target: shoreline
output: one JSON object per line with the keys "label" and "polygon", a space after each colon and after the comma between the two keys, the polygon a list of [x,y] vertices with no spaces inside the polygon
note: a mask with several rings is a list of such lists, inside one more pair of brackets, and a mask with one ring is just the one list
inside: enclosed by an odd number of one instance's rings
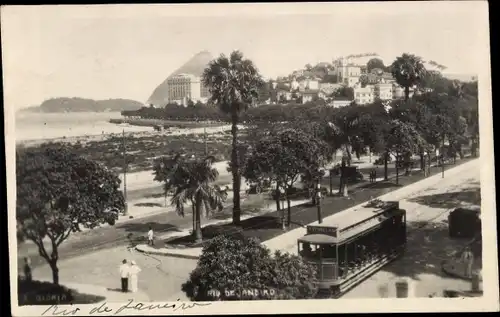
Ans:
{"label": "shoreline", "polygon": [[[204,134],[206,129],[207,136],[227,131],[231,129],[231,124],[216,124],[204,127],[172,127],[160,131],[156,131],[153,129],[154,125],[151,125],[151,131],[125,131],[125,136],[135,138],[147,137],[168,136],[198,134]],[[123,133],[100,133],[102,134],[82,135],[76,136],[34,139],[16,140],[16,146],[28,147],[37,146],[46,143],[55,143],[59,142],[66,143],[73,145],[77,143],[100,142],[106,141],[106,139],[116,137],[121,137]],[[246,127],[240,126],[239,129],[243,129]],[[131,127],[135,124],[129,124]],[[118,126],[122,125],[114,123]],[[124,129],[128,126],[127,124]]]}

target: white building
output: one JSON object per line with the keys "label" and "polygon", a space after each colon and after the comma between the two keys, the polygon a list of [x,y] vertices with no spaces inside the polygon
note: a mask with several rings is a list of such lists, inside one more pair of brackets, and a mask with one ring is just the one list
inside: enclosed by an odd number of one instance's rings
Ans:
{"label": "white building", "polygon": [[342,99],[336,98],[338,99],[335,99],[328,105],[335,108],[338,108],[348,106],[354,101],[352,100],[346,99]]}
{"label": "white building", "polygon": [[174,102],[184,104],[184,100],[191,100],[194,102],[200,101],[201,102],[206,102],[209,96],[209,92],[207,87],[203,87],[200,77],[195,76],[191,74],[179,74],[169,78],[167,81],[168,93],[168,102]]}
{"label": "white building", "polygon": [[355,87],[354,88],[354,95],[356,104],[361,105],[372,103],[374,102],[375,98],[375,91],[374,86],[368,85],[365,88],[359,86]]}
{"label": "white building", "polygon": [[296,90],[299,89],[300,85],[299,83],[295,78],[295,76],[290,83],[290,87],[292,90]]}
{"label": "white building", "polygon": [[392,100],[393,98],[393,85],[391,84],[383,83],[379,83],[374,86],[374,88],[375,98],[379,98],[381,100]]}
{"label": "white building", "polygon": [[307,78],[298,82],[299,85],[298,90],[302,92],[306,90],[319,90],[319,81],[315,79]]}

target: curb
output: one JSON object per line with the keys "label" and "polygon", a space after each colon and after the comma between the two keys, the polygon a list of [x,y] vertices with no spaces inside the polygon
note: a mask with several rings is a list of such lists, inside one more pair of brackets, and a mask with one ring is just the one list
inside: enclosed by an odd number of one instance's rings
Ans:
{"label": "curb", "polygon": [[144,254],[152,255],[156,255],[170,257],[180,258],[194,260],[198,260],[200,256],[184,254],[167,252],[163,251],[151,251],[141,250],[140,245],[135,247],[135,250]]}

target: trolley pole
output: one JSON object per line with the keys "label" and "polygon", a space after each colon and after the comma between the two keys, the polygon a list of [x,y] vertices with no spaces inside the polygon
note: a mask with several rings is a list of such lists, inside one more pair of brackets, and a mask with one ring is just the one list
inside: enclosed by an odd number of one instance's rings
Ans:
{"label": "trolley pole", "polygon": [[126,153],[126,149],[125,132],[123,128],[122,140],[123,138],[123,154],[124,164],[123,168],[124,178],[124,199],[125,203],[124,208],[124,215],[128,215],[128,210],[127,191],[127,178],[126,180],[127,172],[127,166]]}

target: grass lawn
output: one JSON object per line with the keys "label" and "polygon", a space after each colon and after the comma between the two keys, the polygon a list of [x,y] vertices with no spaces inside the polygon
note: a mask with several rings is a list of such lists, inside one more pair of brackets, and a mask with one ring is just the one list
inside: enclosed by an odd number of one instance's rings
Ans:
{"label": "grass lawn", "polygon": [[[349,196],[348,198],[336,195],[325,197],[322,201],[322,217],[325,218],[341,211],[375,198],[424,179],[423,172],[419,171],[407,176],[399,174],[399,183],[397,185],[395,175],[387,181],[383,181],[371,184],[367,181],[361,182],[348,188]],[[280,222],[281,212],[275,211],[255,216],[242,221],[240,226],[235,226],[231,224],[212,225],[202,228],[203,238],[202,244],[220,234],[242,234],[248,237],[255,237],[259,239],[263,242],[271,239],[284,233]],[[291,208],[291,224],[288,230],[292,230],[299,227],[303,227],[317,220],[317,207],[310,204],[295,206]],[[165,244],[170,247],[199,247],[201,244],[195,244],[191,236],[185,236],[165,241]],[[445,166],[445,170],[452,168],[469,161],[475,158],[466,158],[456,161],[456,164],[449,163]],[[442,169],[434,166],[431,170],[431,176],[437,174],[441,173]],[[160,243],[158,247],[164,247]],[[245,210],[244,205],[241,209]]]}
{"label": "grass lawn", "polygon": [[25,305],[49,305],[62,304],[60,305],[69,304],[86,304],[97,303],[106,299],[104,297],[88,294],[82,294],[73,289],[66,288],[66,287],[48,282],[34,281],[28,281],[22,278],[18,278],[18,301],[20,306]]}

